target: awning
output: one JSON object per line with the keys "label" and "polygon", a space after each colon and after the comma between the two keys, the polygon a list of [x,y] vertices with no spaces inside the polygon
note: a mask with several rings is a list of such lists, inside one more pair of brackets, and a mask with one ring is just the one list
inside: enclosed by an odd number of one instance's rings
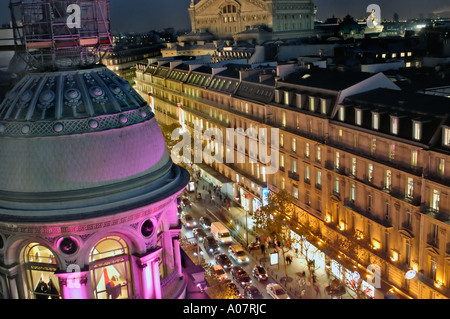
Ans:
{"label": "awning", "polygon": [[219,172],[215,170],[209,166],[203,163],[199,163],[201,164],[194,164],[196,165],[202,170],[209,174],[210,175],[218,181],[223,184],[228,183],[233,183],[233,181]]}

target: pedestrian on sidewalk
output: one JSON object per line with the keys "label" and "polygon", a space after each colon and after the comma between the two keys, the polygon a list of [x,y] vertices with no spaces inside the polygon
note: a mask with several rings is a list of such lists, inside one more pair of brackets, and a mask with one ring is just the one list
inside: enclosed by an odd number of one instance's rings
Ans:
{"label": "pedestrian on sidewalk", "polygon": [[286,264],[290,265],[292,262],[292,257],[289,255],[287,255],[286,258]]}
{"label": "pedestrian on sidewalk", "polygon": [[266,247],[264,243],[263,243],[260,245],[261,252],[265,257]]}

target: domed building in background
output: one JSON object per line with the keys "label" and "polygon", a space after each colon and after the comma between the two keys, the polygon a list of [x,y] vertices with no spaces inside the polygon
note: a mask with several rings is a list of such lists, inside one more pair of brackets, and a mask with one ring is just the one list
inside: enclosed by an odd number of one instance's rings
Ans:
{"label": "domed building in background", "polygon": [[182,272],[179,239],[181,227],[177,215],[177,198],[189,181],[189,172],[173,163],[168,153],[162,133],[149,106],[128,83],[97,62],[110,45],[109,30],[109,0],[77,1],[75,6],[68,0],[27,1],[10,2],[13,18],[20,27],[21,41],[29,67],[28,71],[18,77],[0,104],[0,298],[24,299],[37,298],[89,299],[134,298],[184,298],[187,281]]}

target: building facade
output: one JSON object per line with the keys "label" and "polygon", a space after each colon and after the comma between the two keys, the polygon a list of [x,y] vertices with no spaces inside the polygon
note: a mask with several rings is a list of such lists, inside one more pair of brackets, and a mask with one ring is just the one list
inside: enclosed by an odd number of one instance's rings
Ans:
{"label": "building facade", "polygon": [[191,31],[195,34],[203,30],[213,34],[216,39],[232,39],[234,35],[259,27],[263,27],[270,31],[270,38],[291,38],[301,36],[310,35],[314,27],[314,2],[301,0],[290,1],[274,0],[245,0],[239,1],[225,0],[204,0],[198,1],[192,0],[188,10],[191,22]]}
{"label": "building facade", "polygon": [[[166,62],[161,61],[138,67],[136,82],[141,96],[149,98],[158,120],[162,123],[178,123],[195,136],[197,124],[204,131],[216,127],[224,136],[222,154],[220,145],[203,141],[203,163],[194,163],[202,174],[213,176],[212,181],[227,191],[230,196],[249,212],[256,212],[263,203],[264,192],[285,190],[291,194],[297,210],[292,219],[305,227],[310,228],[317,237],[317,246],[326,243],[328,248],[319,263],[341,278],[357,269],[365,276],[375,267],[380,275],[378,285],[372,284],[368,294],[375,299],[393,295],[406,298],[448,298],[450,277],[449,252],[448,179],[445,167],[449,159],[446,149],[446,114],[442,109],[448,99],[429,99],[426,95],[407,96],[383,74],[346,73],[326,70],[308,70],[300,72],[291,65],[278,65],[275,69],[266,68],[251,70],[236,67],[216,68],[192,64],[184,67],[178,61]],[[256,156],[251,141],[261,142],[279,155],[268,165],[263,153]],[[247,132],[248,142],[244,145],[236,144],[226,138],[226,129]],[[216,155],[234,153],[235,162],[217,161]],[[275,160],[278,170],[274,174],[267,173]]]}

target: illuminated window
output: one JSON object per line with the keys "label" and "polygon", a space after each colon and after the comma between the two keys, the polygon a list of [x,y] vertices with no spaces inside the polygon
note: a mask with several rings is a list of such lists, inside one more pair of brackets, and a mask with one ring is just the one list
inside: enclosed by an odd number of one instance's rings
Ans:
{"label": "illuminated window", "polygon": [[290,103],[290,92],[286,91],[284,93],[284,103],[285,105],[289,105]]}
{"label": "illuminated window", "polygon": [[309,98],[310,104],[310,111],[313,111],[314,113],[315,109],[315,101],[314,97],[310,96]]}
{"label": "illuminated window", "polygon": [[356,159],[354,156],[352,159],[351,166],[351,170],[350,172],[351,176],[354,176],[352,177],[356,176]]}
{"label": "illuminated window", "polygon": [[316,188],[320,188],[319,189],[321,188],[322,174],[320,170],[319,169],[316,173]]}
{"label": "illuminated window", "polygon": [[362,124],[362,110],[360,109],[355,109],[355,123],[356,125],[361,126]]}
{"label": "illuminated window", "polygon": [[353,202],[355,201],[356,193],[356,188],[355,184],[351,184],[350,193],[350,201]]}
{"label": "illuminated window", "polygon": [[422,128],[422,123],[418,122],[413,122],[413,139],[419,141],[421,140]]}
{"label": "illuminated window", "polygon": [[90,263],[89,267],[91,271],[92,284],[94,291],[94,297],[97,299],[117,299],[128,298],[130,294],[129,278],[131,278],[130,272],[129,255],[129,251],[128,246],[124,240],[117,236],[109,236],[100,240],[91,250],[89,259]]}
{"label": "illuminated window", "polygon": [[438,174],[440,177],[444,176],[445,172],[445,159],[443,158],[438,158],[437,161],[437,168]]}
{"label": "illuminated window", "polygon": [[339,194],[340,192],[339,177],[336,177],[334,183],[334,189],[333,189],[335,194]]}
{"label": "illuminated window", "polygon": [[374,171],[373,173],[374,167],[373,169],[373,164],[368,164],[368,171],[367,180],[370,184],[373,180],[373,175]]}
{"label": "illuminated window", "polygon": [[413,198],[414,194],[414,182],[413,178],[408,177],[407,180],[406,194],[406,198],[411,199]]}
{"label": "illuminated window", "polygon": [[399,130],[399,118],[394,116],[391,116],[391,134],[397,135]]}
{"label": "illuminated window", "polygon": [[338,170],[339,170],[340,166],[340,154],[339,152],[335,152],[335,169]]}
{"label": "illuminated window", "polygon": [[379,130],[379,120],[380,118],[379,113],[372,113],[372,129],[377,130]]}
{"label": "illuminated window", "polygon": [[31,243],[24,249],[23,260],[24,268],[26,269],[28,289],[29,294],[30,292],[29,298],[40,299],[60,299],[59,293],[60,291],[59,282],[59,278],[54,275],[57,270],[57,263],[53,252],[48,248],[37,243]]}
{"label": "illuminated window", "polygon": [[310,182],[310,168],[309,166],[305,166],[305,172],[304,181],[309,184]]}
{"label": "illuminated window", "polygon": [[416,168],[417,167],[418,159],[418,151],[416,150],[412,150],[411,153],[411,166],[412,168]]}
{"label": "illuminated window", "polygon": [[438,190],[434,189],[432,190],[431,199],[431,203],[430,208],[434,210],[435,211],[439,211],[439,210],[440,192]]}
{"label": "illuminated window", "polygon": [[343,106],[342,105],[339,109],[338,113],[338,117],[340,121],[345,121],[345,107]]}
{"label": "illuminated window", "polygon": [[294,186],[292,192],[292,196],[297,199],[298,199],[298,188]]}
{"label": "illuminated window", "polygon": [[306,158],[309,158],[310,156],[310,145],[309,143],[305,143],[305,152],[304,154]]}
{"label": "illuminated window", "polygon": [[326,99],[321,99],[321,112],[322,114],[326,114],[327,112],[327,108]]}
{"label": "illuminated window", "polygon": [[386,170],[385,173],[385,189],[390,190],[392,185],[392,174],[391,170]]}
{"label": "illuminated window", "polygon": [[443,131],[443,142],[442,142],[444,146],[450,147],[450,128],[444,128]]}

